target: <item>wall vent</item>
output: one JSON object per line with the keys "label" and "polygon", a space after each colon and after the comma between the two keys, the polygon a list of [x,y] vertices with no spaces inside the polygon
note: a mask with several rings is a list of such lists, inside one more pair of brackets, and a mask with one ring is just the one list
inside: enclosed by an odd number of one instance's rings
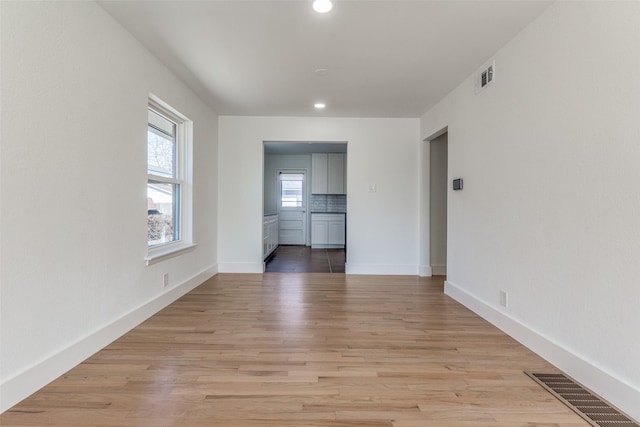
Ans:
{"label": "wall vent", "polygon": [[495,81],[495,62],[492,62],[491,64],[480,72],[478,80],[478,88],[483,89]]}

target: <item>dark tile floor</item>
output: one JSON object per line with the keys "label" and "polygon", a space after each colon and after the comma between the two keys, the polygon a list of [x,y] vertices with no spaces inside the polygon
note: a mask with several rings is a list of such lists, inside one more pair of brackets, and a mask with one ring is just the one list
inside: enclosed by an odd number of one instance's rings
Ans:
{"label": "dark tile floor", "polygon": [[317,273],[345,273],[345,262],[346,258],[344,249],[312,249],[306,246],[279,246],[272,257],[267,262],[265,272],[294,272]]}

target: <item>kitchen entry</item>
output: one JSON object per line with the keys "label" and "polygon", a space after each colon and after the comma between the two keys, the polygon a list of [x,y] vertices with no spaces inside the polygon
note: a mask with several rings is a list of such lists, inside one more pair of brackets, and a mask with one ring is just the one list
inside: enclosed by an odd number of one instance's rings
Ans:
{"label": "kitchen entry", "polygon": [[266,271],[295,272],[326,272],[343,273],[346,260],[346,223],[347,201],[346,188],[347,146],[345,142],[275,142],[264,142],[263,211],[263,256]]}

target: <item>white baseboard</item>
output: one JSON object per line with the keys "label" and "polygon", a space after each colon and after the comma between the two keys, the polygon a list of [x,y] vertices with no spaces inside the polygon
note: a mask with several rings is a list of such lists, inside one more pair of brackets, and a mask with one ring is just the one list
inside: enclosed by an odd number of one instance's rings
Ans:
{"label": "white baseboard", "polygon": [[259,262],[255,263],[249,262],[237,262],[233,263],[218,263],[218,271],[221,273],[258,273],[260,274],[264,272],[264,262]]}
{"label": "white baseboard", "polygon": [[417,275],[418,271],[418,265],[396,265],[374,264],[350,263],[345,263],[345,270],[346,274],[363,275]]}
{"label": "white baseboard", "polygon": [[432,269],[430,265],[420,265],[419,268],[419,276],[424,277],[431,277],[433,274]]}
{"label": "white baseboard", "polygon": [[570,376],[608,401],[631,417],[640,420],[640,390],[611,374],[575,353],[505,313],[472,295],[460,287],[446,280],[445,285],[445,294],[462,304],[512,337],[528,348],[554,365]]}
{"label": "white baseboard", "polygon": [[439,276],[446,275],[446,264],[433,264],[431,265],[432,273],[433,275],[437,275]]}
{"label": "white baseboard", "polygon": [[7,379],[0,386],[0,414],[46,385],[129,331],[182,296],[217,274],[217,266],[213,265],[180,284],[175,286],[148,302],[136,308],[102,328],[22,372]]}

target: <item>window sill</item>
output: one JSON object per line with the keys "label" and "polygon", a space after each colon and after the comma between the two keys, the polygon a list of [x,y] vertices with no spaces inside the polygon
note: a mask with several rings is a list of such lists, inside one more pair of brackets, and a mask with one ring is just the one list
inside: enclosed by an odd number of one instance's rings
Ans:
{"label": "window sill", "polygon": [[147,266],[152,265],[170,258],[174,257],[193,251],[197,245],[197,243],[193,243],[189,244],[185,244],[155,251],[144,258]]}

